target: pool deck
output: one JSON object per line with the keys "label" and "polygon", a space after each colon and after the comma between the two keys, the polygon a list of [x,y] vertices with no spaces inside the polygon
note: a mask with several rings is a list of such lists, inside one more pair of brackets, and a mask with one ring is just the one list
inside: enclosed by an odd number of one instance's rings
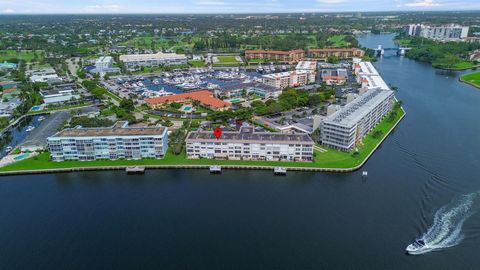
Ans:
{"label": "pool deck", "polygon": [[[14,155],[10,154],[4,157],[0,160],[0,167],[3,167],[16,162],[24,159],[33,157],[39,154],[40,153],[35,152],[31,152],[29,153],[24,153],[16,154]],[[14,159],[22,156],[25,155],[24,157],[18,160]]]}

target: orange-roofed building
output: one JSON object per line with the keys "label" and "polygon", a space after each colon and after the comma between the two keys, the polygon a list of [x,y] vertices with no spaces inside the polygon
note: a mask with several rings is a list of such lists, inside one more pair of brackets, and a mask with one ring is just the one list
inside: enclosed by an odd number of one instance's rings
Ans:
{"label": "orange-roofed building", "polygon": [[230,108],[231,104],[220,99],[214,97],[212,92],[205,90],[199,91],[179,94],[168,96],[157,97],[148,99],[145,100],[147,104],[154,108],[162,106],[162,105],[174,102],[183,103],[190,103],[194,101],[198,101],[202,106],[209,108],[213,110],[220,111],[226,110]]}
{"label": "orange-roofed building", "polygon": [[305,56],[305,51],[301,49],[294,50],[287,51],[273,50],[245,50],[245,58],[249,63],[249,60],[258,59],[268,59],[269,61],[285,63],[291,64],[296,63],[303,59]]}

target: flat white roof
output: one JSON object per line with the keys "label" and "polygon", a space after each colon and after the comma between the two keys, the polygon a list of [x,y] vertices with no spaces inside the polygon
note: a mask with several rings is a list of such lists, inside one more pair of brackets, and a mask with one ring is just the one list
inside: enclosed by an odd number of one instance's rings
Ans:
{"label": "flat white roof", "polygon": [[344,106],[341,110],[337,111],[326,118],[324,121],[326,123],[348,127],[352,127],[353,126],[374,108],[379,104],[385,100],[393,96],[393,91],[389,90],[385,90],[378,88],[373,88],[364,93],[357,98],[353,101]]}
{"label": "flat white roof", "polygon": [[262,77],[267,78],[276,79],[284,77],[288,77],[296,74],[297,75],[302,75],[307,74],[307,71],[303,70],[298,70],[294,71],[290,71],[277,73],[267,74],[262,76]]}
{"label": "flat white roof", "polygon": [[316,70],[317,66],[317,62],[315,61],[301,61],[297,64],[296,69],[297,70]]}
{"label": "flat white roof", "polygon": [[126,55],[122,55],[120,56],[120,60],[124,62],[137,61],[161,60],[185,59],[187,59],[187,58],[184,54],[168,53],[164,53],[161,52],[154,54],[140,54]]}
{"label": "flat white roof", "polygon": [[360,73],[363,75],[379,75],[378,71],[375,68],[372,64],[371,62],[361,62],[359,63],[360,67]]}

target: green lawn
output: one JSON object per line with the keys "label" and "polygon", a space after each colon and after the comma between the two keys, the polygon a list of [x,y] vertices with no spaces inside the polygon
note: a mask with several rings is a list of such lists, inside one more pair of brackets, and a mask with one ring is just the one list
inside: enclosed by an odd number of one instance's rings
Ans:
{"label": "green lawn", "polygon": [[347,35],[335,35],[331,37],[327,40],[333,43],[333,47],[345,47],[349,45],[349,43],[344,40],[346,36]]}
{"label": "green lawn", "polygon": [[233,66],[237,66],[242,63],[238,61],[237,60],[235,56],[217,56],[219,62],[213,64],[214,67],[224,67]]}
{"label": "green lawn", "polygon": [[[9,50],[0,50],[0,62],[7,61],[11,59],[15,59],[22,60],[26,62],[31,62],[34,60],[35,56],[35,52],[33,51],[21,50],[23,51]],[[36,50],[37,57],[37,61],[43,60],[43,56],[44,52],[40,50],[38,50],[37,52]]]}
{"label": "green lawn", "polygon": [[189,60],[188,63],[190,65],[193,67],[199,67],[197,68],[204,67],[205,67],[205,65],[204,61],[200,60]]}
{"label": "green lawn", "polygon": [[400,45],[405,46],[410,45],[412,40],[410,39],[412,38],[408,38],[405,37],[396,39],[394,40]]}
{"label": "green lawn", "polygon": [[468,61],[463,61],[454,65],[453,69],[460,70],[469,69],[474,67],[477,66],[475,63]]}
{"label": "green lawn", "polygon": [[235,56],[217,56],[217,57],[220,62],[221,63],[225,63],[238,62]]}
{"label": "green lawn", "polygon": [[471,84],[477,87],[478,88],[480,88],[480,72],[473,72],[475,73],[471,73],[463,75],[460,78],[460,80]]}
{"label": "green lawn", "polygon": [[[363,145],[358,150],[357,155],[347,152],[342,152],[331,149],[324,152],[314,151],[314,162],[284,162],[272,161],[214,160],[204,159],[194,160],[186,159],[185,154],[179,155],[175,155],[168,153],[164,159],[159,160],[155,159],[133,160],[101,160],[85,162],[75,161],[55,162],[49,161],[49,154],[45,152],[36,157],[20,161],[2,168],[0,168],[0,172],[23,170],[49,169],[85,167],[106,166],[120,166],[143,165],[240,165],[263,166],[307,167],[330,168],[352,168],[360,165],[377,146],[381,140],[387,136],[389,132],[400,119],[404,116],[405,112],[401,109],[397,109],[395,119],[389,122],[387,117],[368,135],[364,139]],[[382,131],[382,136],[375,138],[371,135],[376,131]]]}
{"label": "green lawn", "polygon": [[26,114],[28,115],[32,115],[43,114],[52,112],[68,110],[86,107],[91,106],[91,104],[86,102],[83,102],[85,103],[69,105],[53,107],[54,108],[48,108],[47,110],[35,111],[30,111]]}
{"label": "green lawn", "polygon": [[148,36],[144,37],[136,37],[132,39],[119,43],[122,45],[130,45],[140,49],[152,49],[152,42],[154,45],[154,49],[158,50],[161,49],[170,49],[174,50],[184,48],[193,48],[194,42],[189,43],[185,42],[180,39],[162,39],[158,37]]}
{"label": "green lawn", "polygon": [[113,99],[118,102],[121,102],[122,100],[120,97],[109,91],[107,91],[106,94],[107,95]]}

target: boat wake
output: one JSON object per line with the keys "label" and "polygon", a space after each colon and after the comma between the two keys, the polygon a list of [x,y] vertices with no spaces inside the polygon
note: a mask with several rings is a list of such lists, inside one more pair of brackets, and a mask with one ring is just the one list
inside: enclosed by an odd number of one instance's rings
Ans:
{"label": "boat wake", "polygon": [[474,206],[479,204],[475,203],[480,197],[480,192],[476,192],[465,195],[459,197],[448,204],[442,207],[435,213],[434,217],[433,224],[421,238],[425,243],[427,248],[416,254],[421,254],[436,250],[452,247],[459,244],[464,238],[464,234],[461,232],[465,221],[475,213],[478,208]]}

